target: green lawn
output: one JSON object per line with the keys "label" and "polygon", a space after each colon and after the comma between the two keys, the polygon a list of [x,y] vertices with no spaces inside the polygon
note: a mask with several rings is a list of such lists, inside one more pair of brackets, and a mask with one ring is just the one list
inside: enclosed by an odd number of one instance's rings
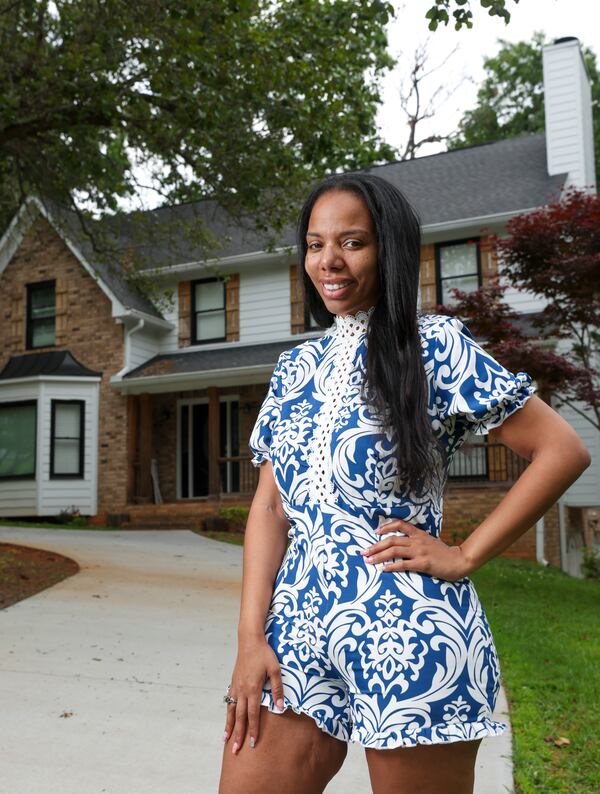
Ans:
{"label": "green lawn", "polygon": [[[600,791],[600,757],[598,738],[600,734],[600,710],[598,700],[600,684],[600,584],[596,581],[576,580],[554,569],[519,561],[497,559],[490,562],[472,576],[492,628],[500,658],[503,680],[509,701],[514,743],[515,780],[520,794],[555,792],[570,794],[592,794]],[[553,742],[563,736],[571,743],[558,746]]]}

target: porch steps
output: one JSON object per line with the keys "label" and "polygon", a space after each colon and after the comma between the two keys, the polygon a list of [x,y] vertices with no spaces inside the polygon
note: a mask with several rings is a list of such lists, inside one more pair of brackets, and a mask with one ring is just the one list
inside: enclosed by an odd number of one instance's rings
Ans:
{"label": "porch steps", "polygon": [[217,516],[220,507],[249,507],[251,499],[242,497],[237,499],[187,501],[180,503],[126,505],[120,513],[107,515],[107,523],[126,529],[204,529],[204,519],[208,516]]}

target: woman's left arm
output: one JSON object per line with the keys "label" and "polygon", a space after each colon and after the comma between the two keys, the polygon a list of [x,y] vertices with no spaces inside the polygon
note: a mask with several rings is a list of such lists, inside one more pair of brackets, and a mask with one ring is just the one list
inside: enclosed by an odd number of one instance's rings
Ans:
{"label": "woman's left arm", "polygon": [[575,431],[561,416],[537,396],[533,394],[524,406],[510,415],[495,431],[495,438],[530,462],[499,504],[468,537],[460,546],[451,546],[408,523],[400,520],[391,521],[380,528],[380,535],[393,530],[405,532],[407,537],[394,535],[383,539],[361,553],[365,554],[368,562],[376,563],[400,557],[404,558],[384,566],[383,571],[419,571],[451,581],[468,576],[490,559],[501,553],[529,528],[537,522],[591,463],[591,456]]}

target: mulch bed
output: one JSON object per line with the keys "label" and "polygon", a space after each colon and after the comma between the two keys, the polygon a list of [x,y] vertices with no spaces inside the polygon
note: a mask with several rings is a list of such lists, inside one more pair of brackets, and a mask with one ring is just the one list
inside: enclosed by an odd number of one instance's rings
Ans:
{"label": "mulch bed", "polygon": [[0,543],[0,609],[7,607],[53,585],[78,572],[81,568],[75,561],[62,555],[50,551],[22,546],[10,543]]}

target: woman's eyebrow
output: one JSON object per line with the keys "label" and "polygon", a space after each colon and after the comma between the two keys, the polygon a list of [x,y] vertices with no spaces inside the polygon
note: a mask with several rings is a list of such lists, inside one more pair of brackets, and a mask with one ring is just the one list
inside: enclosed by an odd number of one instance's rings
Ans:
{"label": "woman's eyebrow", "polygon": [[[366,229],[358,228],[342,230],[339,234],[341,236],[349,234],[354,234],[359,233],[368,234],[368,231]],[[307,236],[317,237],[321,237],[320,233],[307,231]]]}

